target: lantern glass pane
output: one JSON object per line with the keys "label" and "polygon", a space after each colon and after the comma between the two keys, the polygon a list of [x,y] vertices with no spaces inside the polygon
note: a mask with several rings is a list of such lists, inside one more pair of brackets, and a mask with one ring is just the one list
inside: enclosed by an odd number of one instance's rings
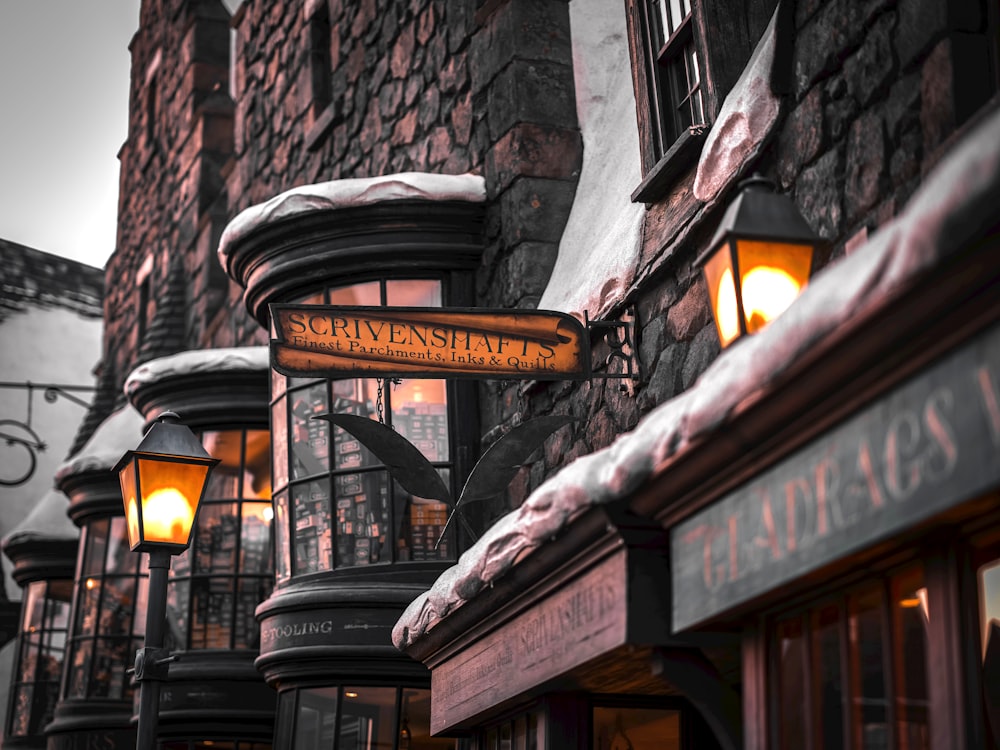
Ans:
{"label": "lantern glass pane", "polygon": [[135,472],[135,458],[120,470],[119,476],[122,493],[125,516],[128,522],[128,539],[130,547],[134,548],[140,541],[138,517],[137,494]]}
{"label": "lantern glass pane", "polygon": [[139,459],[139,483],[142,493],[141,523],[144,541],[183,545],[187,544],[209,468],[206,464],[185,463],[143,457]]}
{"label": "lantern glass pane", "polygon": [[808,280],[811,269],[813,249],[811,245],[749,240],[739,240],[737,244],[739,256],[740,283],[747,331],[753,334],[786,310],[797,297]]}
{"label": "lantern glass pane", "polygon": [[705,265],[704,270],[711,304],[721,344],[724,348],[740,335],[741,331],[739,320],[735,284],[729,244],[725,243],[719,247]]}

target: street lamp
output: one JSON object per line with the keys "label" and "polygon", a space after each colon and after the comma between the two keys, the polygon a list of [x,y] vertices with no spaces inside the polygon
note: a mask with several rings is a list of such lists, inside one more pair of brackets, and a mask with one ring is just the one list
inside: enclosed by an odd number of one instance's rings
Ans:
{"label": "street lamp", "polygon": [[163,645],[166,611],[167,581],[171,556],[182,553],[190,545],[190,537],[211,471],[220,461],[210,456],[189,428],[180,423],[178,414],[165,411],[152,425],[136,449],[127,451],[113,469],[119,474],[130,550],[149,553],[148,601],[144,647],[136,652],[134,675],[140,687],[137,735],[137,750],[153,750],[158,721],[160,683],[167,678],[170,657]]}
{"label": "street lamp", "polygon": [[794,301],[808,281],[812,271],[815,250],[826,243],[812,231],[789,197],[774,192],[774,184],[758,174],[740,183],[740,193],[727,209],[709,247],[694,263],[703,267],[713,313],[722,347],[727,346],[742,335],[754,333],[778,316]]}

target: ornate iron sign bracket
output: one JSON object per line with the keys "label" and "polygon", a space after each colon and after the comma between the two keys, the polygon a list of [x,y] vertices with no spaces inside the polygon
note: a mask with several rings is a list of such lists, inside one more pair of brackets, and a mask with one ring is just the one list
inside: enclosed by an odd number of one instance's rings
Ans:
{"label": "ornate iron sign bracket", "polygon": [[[610,349],[604,364],[607,369],[590,373],[592,378],[605,379],[624,379],[636,381],[640,378],[639,366],[634,343],[634,330],[636,318],[635,307],[628,307],[625,312],[627,319],[616,321],[590,321],[588,312],[584,311],[585,326],[588,332],[597,332]],[[624,372],[611,372],[610,367],[614,360],[621,360],[624,368]]]}
{"label": "ornate iron sign bracket", "polygon": [[23,456],[12,460],[2,460],[0,464],[5,472],[14,471],[12,476],[0,475],[0,486],[13,487],[23,485],[31,479],[37,467],[37,454],[45,451],[48,446],[31,426],[33,413],[33,396],[35,390],[43,390],[46,403],[54,403],[61,397],[88,409],[90,404],[74,395],[70,391],[95,391],[94,387],[86,386],[49,384],[26,382],[0,382],[0,388],[26,389],[28,393],[26,420],[0,419],[0,447],[5,447],[17,452],[23,452]]}

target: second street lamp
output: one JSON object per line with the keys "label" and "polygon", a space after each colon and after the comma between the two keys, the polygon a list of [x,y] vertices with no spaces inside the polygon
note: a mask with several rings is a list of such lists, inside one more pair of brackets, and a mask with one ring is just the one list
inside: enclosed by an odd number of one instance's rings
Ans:
{"label": "second street lamp", "polygon": [[188,427],[180,423],[178,414],[165,411],[150,428],[137,448],[126,452],[115,467],[120,479],[130,550],[149,553],[149,588],[144,647],[136,652],[135,677],[140,687],[137,735],[137,750],[150,750],[154,747],[158,720],[160,683],[166,679],[171,658],[163,646],[166,612],[167,582],[171,557],[187,549],[210,473],[220,461],[211,457]]}
{"label": "second street lamp", "polygon": [[755,333],[783,312],[797,297],[808,282],[813,269],[815,251],[825,246],[824,241],[815,234],[789,197],[775,192],[773,183],[759,175],[740,182],[738,195],[728,207],[707,250],[694,263],[703,267],[711,305],[721,345],[725,347],[743,335]]}

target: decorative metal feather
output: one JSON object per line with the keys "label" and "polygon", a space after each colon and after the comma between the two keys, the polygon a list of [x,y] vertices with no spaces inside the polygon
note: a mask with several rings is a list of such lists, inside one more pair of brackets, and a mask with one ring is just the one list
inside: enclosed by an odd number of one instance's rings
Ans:
{"label": "decorative metal feather", "polygon": [[[449,490],[434,466],[410,441],[384,424],[365,417],[349,414],[329,413],[312,417],[324,420],[347,431],[373,453],[404,490],[414,496],[441,501],[453,506],[452,510],[435,546],[439,545],[463,503],[485,500],[504,491],[530,456],[557,429],[578,420],[574,417],[561,415],[536,418],[518,425],[491,445],[473,468],[457,501],[453,504]],[[477,536],[462,517],[464,525],[473,537]]]}
{"label": "decorative metal feather", "polygon": [[355,415],[330,413],[312,417],[327,421],[346,430],[373,453],[405,491],[417,497],[443,501],[451,506],[452,502],[450,491],[434,466],[410,441],[384,424],[365,417]]}
{"label": "decorative metal feather", "polygon": [[471,472],[460,495],[459,503],[488,499],[504,491],[534,451],[540,447],[550,435],[560,428],[577,420],[573,416],[556,415],[537,418],[521,423],[493,443],[481,457]]}

